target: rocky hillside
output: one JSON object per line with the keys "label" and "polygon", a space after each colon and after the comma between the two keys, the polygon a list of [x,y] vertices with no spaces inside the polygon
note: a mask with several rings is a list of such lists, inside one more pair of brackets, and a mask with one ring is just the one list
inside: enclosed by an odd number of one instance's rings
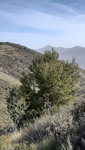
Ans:
{"label": "rocky hillside", "polygon": [[[1,120],[0,124],[2,124],[2,126],[6,125],[6,120],[8,123],[6,108],[6,102],[5,100],[9,92],[10,88],[18,84],[19,85],[20,85],[20,81],[19,80],[23,72],[27,73],[28,71],[29,73],[29,66],[31,63],[33,59],[36,55],[39,55],[39,53],[35,52],[35,51],[23,46],[19,45],[20,44],[8,43],[0,42],[0,103],[1,105],[0,110],[0,114],[3,114],[1,115],[0,116],[0,120]],[[4,117],[3,115],[4,113]]]}
{"label": "rocky hillside", "polygon": [[14,77],[19,78],[20,78],[20,77],[22,73],[23,72],[27,72],[29,71],[28,67],[29,69],[29,66],[31,63],[33,59],[38,53],[33,50],[30,49],[24,46],[18,45],[20,44],[8,43],[9,42],[5,43],[4,42],[2,43],[1,41],[0,46],[0,72],[3,72]]}

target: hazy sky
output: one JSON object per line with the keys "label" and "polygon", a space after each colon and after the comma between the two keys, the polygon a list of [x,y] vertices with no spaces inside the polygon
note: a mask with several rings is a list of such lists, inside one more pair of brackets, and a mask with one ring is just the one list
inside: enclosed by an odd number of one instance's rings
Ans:
{"label": "hazy sky", "polygon": [[16,43],[24,45],[31,48],[35,49],[46,46],[46,45],[50,45],[58,47],[60,46],[65,47],[72,47],[77,45],[84,46],[85,46],[85,0],[0,0],[0,41],[7,41]]}

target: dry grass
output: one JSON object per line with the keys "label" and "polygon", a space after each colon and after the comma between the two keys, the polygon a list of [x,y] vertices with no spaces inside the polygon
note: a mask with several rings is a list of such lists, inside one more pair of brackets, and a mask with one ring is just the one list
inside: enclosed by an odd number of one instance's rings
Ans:
{"label": "dry grass", "polygon": [[6,81],[7,82],[12,85],[21,85],[21,82],[17,79],[16,79],[13,77],[5,73],[1,72],[0,73],[0,80]]}
{"label": "dry grass", "polygon": [[[84,142],[84,136],[83,138],[85,125],[84,119],[85,109],[84,104],[85,106],[85,100],[81,101],[75,102],[77,103],[73,106],[76,106],[76,111],[78,111],[77,114],[79,113],[81,115],[78,115],[78,126],[75,131],[75,129],[74,118],[72,114],[73,114],[73,111],[68,108],[67,106],[63,107],[60,108],[56,113],[52,115],[49,113],[44,115],[39,118],[35,119],[34,123],[30,123],[25,127],[19,131],[14,131],[14,133],[10,134],[9,137],[11,139],[12,143],[19,142],[24,140],[28,142],[28,145],[32,145],[37,148],[35,149],[38,150],[73,150],[76,145],[76,150],[81,149],[82,143],[81,144],[82,138]],[[77,130],[79,131],[81,130],[83,132],[77,135],[77,131],[76,133]],[[78,141],[80,137],[81,138],[80,145],[79,145]],[[83,126],[81,125],[82,121],[83,121]],[[70,108],[73,109],[73,107]],[[83,146],[85,146],[84,143]],[[80,122],[80,127],[79,125]],[[75,111],[74,113],[76,113]],[[83,120],[82,119],[83,116]],[[74,108],[75,110],[75,107]]]}
{"label": "dry grass", "polygon": [[66,131],[68,128],[69,126],[69,129],[72,124],[72,118],[69,111],[67,110],[69,109],[65,109],[64,111],[64,108],[61,112],[61,108],[58,113],[56,113],[53,115],[47,114],[41,117],[36,119],[34,123],[29,123],[28,126],[23,129],[19,130],[21,131],[16,131],[12,134],[10,135],[12,142],[18,141],[23,139],[27,141],[30,144],[35,143],[39,143],[43,141],[44,141],[45,138],[49,139],[49,137],[53,137],[54,136],[55,138],[55,131],[56,133],[60,131],[61,133],[64,129]]}

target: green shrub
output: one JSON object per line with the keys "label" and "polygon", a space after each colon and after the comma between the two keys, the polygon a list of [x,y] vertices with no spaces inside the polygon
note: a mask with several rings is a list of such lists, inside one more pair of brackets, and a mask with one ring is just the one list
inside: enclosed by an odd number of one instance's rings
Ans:
{"label": "green shrub", "polygon": [[59,57],[55,50],[51,50],[53,51],[47,51],[42,55],[34,59],[32,65],[30,65],[30,71],[28,75],[23,74],[23,78],[22,76],[21,81],[22,84],[19,89],[14,91],[12,90],[7,101],[8,107],[8,109],[11,115],[13,120],[18,120],[18,123],[21,124],[21,120],[25,120],[27,119],[26,117],[30,118],[28,119],[38,116],[40,116],[40,112],[45,112],[45,110],[52,109],[52,110],[56,107],[60,107],[58,106],[63,105],[74,99],[74,95],[76,92],[75,84],[77,83],[79,74],[78,73],[78,65],[76,64],[74,58],[70,63],[67,61],[59,61]]}
{"label": "green shrub", "polygon": [[46,141],[44,143],[40,144],[40,146],[38,150],[56,150],[56,142],[54,138],[50,140],[46,139]]}
{"label": "green shrub", "polygon": [[3,136],[0,136],[0,150],[7,150],[12,148],[12,144],[10,139],[5,135],[1,135]]}
{"label": "green shrub", "polygon": [[26,142],[24,141],[22,142],[20,142],[16,144],[15,142],[14,146],[14,150],[28,150],[28,146]]}
{"label": "green shrub", "polygon": [[[0,138],[0,150],[7,150],[11,149],[16,150],[28,150],[28,146],[26,142],[25,141],[17,143],[12,143],[10,138],[8,136],[4,135],[3,134]],[[31,150],[31,149],[30,148],[30,150]]]}
{"label": "green shrub", "polygon": [[29,150],[37,150],[37,146],[34,144],[30,144],[29,146]]}

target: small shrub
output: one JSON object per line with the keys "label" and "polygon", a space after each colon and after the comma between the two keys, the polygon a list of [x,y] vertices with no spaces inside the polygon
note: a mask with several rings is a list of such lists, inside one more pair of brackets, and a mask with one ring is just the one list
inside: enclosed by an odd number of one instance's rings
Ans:
{"label": "small shrub", "polygon": [[12,148],[12,144],[10,139],[5,135],[2,135],[0,138],[0,150],[7,150]]}
{"label": "small shrub", "polygon": [[39,147],[38,150],[56,150],[56,141],[54,137],[49,137],[51,136],[47,137],[46,140],[45,138],[43,142],[41,142]]}
{"label": "small shrub", "polygon": [[29,146],[29,150],[37,150],[37,146],[34,144],[30,144]]}
{"label": "small shrub", "polygon": [[28,150],[28,146],[26,142],[24,141],[16,144],[14,144],[14,150]]}

